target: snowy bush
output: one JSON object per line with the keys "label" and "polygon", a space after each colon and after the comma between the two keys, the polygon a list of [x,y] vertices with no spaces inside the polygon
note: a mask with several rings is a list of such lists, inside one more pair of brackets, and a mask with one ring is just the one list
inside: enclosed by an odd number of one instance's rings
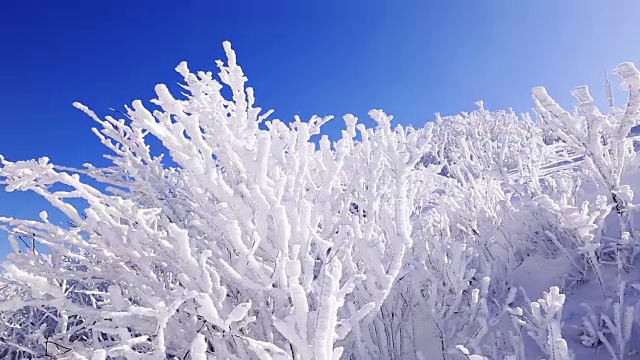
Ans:
{"label": "snowy bush", "polygon": [[[626,109],[611,108],[605,116],[595,106],[585,86],[573,91],[580,104],[573,114],[561,109],[541,87],[533,91],[539,119],[509,111],[488,112],[480,101],[478,111],[442,118],[419,129],[392,125],[392,117],[377,109],[368,113],[377,125],[368,129],[350,114],[343,117],[345,128],[339,141],[331,142],[321,129],[332,117],[282,122],[255,106],[255,97],[229,43],[225,43],[227,63],[218,62],[220,82],[209,72],[191,72],[183,62],[176,69],[183,79],[184,94],[176,99],[163,84],[156,86],[157,98],[147,105],[137,100],[117,118],[99,116],[82,104],[74,104],[100,126],[93,131],[110,151],[110,166],[75,169],[51,164],[47,158],[14,162],[1,158],[0,179],[8,191],[32,191],[44,198],[69,221],[57,224],[42,210],[39,221],[0,217],[13,250],[6,262],[0,294],[0,354],[5,358],[110,359],[557,359],[583,358],[590,347],[604,346],[612,358],[621,360],[640,346],[634,339],[638,301],[635,261],[638,250],[634,176],[639,168],[630,129],[638,124],[640,73],[628,62],[616,68],[631,96]],[[151,136],[159,141],[161,149],[151,148]],[[527,294],[543,297],[533,303]]]}

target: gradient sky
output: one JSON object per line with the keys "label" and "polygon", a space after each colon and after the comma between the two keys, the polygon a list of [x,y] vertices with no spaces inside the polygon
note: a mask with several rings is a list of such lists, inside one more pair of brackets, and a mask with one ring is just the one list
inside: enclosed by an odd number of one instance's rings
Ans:
{"label": "gradient sky", "polygon": [[[230,39],[261,107],[276,109],[275,116],[288,121],[295,113],[303,116],[352,113],[364,118],[370,108],[383,108],[402,124],[420,125],[433,119],[433,113],[454,114],[475,109],[474,101],[484,99],[486,108],[496,110],[511,107],[520,112],[531,109],[530,88],[543,84],[563,105],[572,105],[569,91],[577,85],[592,84],[594,95],[602,96],[604,73],[624,61],[640,61],[639,0],[547,0],[531,1],[499,0],[399,1],[200,1],[120,0],[98,1],[20,1],[4,1],[0,6],[0,96],[0,153],[12,160],[49,156],[55,163],[77,166],[85,162],[102,163],[103,148],[91,133],[92,121],[70,105],[79,100],[103,115],[136,99],[148,100],[154,97],[153,88],[156,83],[176,84],[180,79],[173,69],[182,60],[188,61],[192,70],[215,70],[214,60],[223,58],[222,41]],[[0,197],[0,215],[35,217],[43,203],[34,196],[2,193]],[[334,135],[343,124],[339,122],[328,130]]]}

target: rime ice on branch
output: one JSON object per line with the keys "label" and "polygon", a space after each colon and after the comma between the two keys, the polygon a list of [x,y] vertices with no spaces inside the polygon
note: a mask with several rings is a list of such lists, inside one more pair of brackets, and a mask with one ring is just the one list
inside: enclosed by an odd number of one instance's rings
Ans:
{"label": "rime ice on branch", "polygon": [[[99,125],[94,132],[109,151],[110,166],[75,169],[51,164],[48,159],[13,162],[1,158],[0,181],[8,191],[31,191],[41,196],[68,219],[61,225],[43,211],[38,221],[0,217],[13,248],[0,289],[0,357],[80,359],[317,359],[521,359],[542,356],[556,360],[573,358],[563,334],[563,309],[571,300],[567,291],[585,282],[593,269],[603,294],[608,291],[606,259],[613,259],[619,275],[630,266],[639,248],[633,218],[633,185],[622,180],[636,165],[629,129],[638,124],[640,75],[630,63],[617,68],[631,97],[626,110],[614,108],[610,94],[610,114],[600,114],[585,86],[574,90],[580,110],[570,115],[539,88],[533,90],[542,122],[508,111],[488,112],[481,101],[477,111],[438,119],[419,129],[392,125],[392,117],[377,109],[369,113],[376,127],[368,128],[352,115],[343,116],[345,128],[339,141],[331,142],[321,129],[332,117],[282,122],[255,106],[255,97],[229,43],[224,44],[228,63],[218,62],[220,82],[209,72],[192,72],[183,61],[176,69],[183,79],[183,95],[176,99],[164,85],[158,85],[152,107],[135,100],[120,118],[100,117],[83,104],[75,104]],[[634,313],[621,286],[611,314],[601,315],[613,337],[596,328],[600,319],[584,320],[582,340],[589,344],[604,343],[611,354],[621,359],[633,346]],[[569,264],[564,278],[531,279],[518,283],[518,271],[538,262]],[[608,214],[620,217],[619,237],[606,244]],[[148,139],[157,138],[172,162],[152,154]],[[531,303],[524,288],[537,286],[544,298]],[[231,98],[223,97],[223,87],[230,89]],[[585,192],[585,184],[600,185]],[[575,171],[583,163],[587,171]]]}
{"label": "rime ice on branch", "polygon": [[[429,146],[430,130],[391,128],[391,117],[378,110],[370,112],[378,127],[372,129],[356,124],[357,118],[345,115],[347,129],[334,145],[323,135],[317,150],[312,138],[331,117],[284,123],[255,108],[253,90],[245,87],[246,79],[228,42],[224,44],[228,63],[218,62],[220,83],[208,72],[191,73],[184,61],[176,69],[184,79],[185,98],[177,100],[163,84],[156,87],[158,110],[149,110],[138,100],[126,109],[126,119],[102,118],[80,103],[74,104],[101,126],[93,131],[113,154],[108,156],[114,165],[104,168],[69,169],[52,165],[46,159],[15,163],[4,160],[0,174],[9,191],[32,191],[44,197],[74,223],[72,227],[55,225],[43,217],[41,221],[1,218],[11,228],[14,249],[8,271],[26,289],[19,306],[50,307],[56,318],[63,319],[51,340],[89,359],[98,348],[110,356],[156,358],[167,355],[182,356],[190,350],[195,358],[202,358],[204,349],[218,358],[295,359],[338,359],[343,350],[339,343],[382,305],[401,269],[406,252],[412,247],[410,213],[414,200],[416,181],[428,182],[427,170],[415,171],[415,166]],[[160,140],[178,167],[165,168],[160,157],[153,157],[145,139],[151,135]],[[28,252],[20,250],[19,234],[31,234],[36,246]],[[100,191],[75,174],[85,175],[112,187],[109,192]],[[84,212],[70,204],[75,197],[89,203]],[[231,89],[232,99],[225,99],[221,93],[223,85]],[[362,211],[357,215],[348,210],[354,202]],[[53,190],[63,184],[69,191]],[[362,140],[354,140],[357,128]],[[74,339],[83,339],[79,349]]]}

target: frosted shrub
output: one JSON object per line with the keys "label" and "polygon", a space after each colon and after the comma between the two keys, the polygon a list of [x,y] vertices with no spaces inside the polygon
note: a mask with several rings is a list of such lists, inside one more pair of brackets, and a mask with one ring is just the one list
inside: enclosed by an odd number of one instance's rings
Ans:
{"label": "frosted shrub", "polygon": [[543,298],[535,302],[530,302],[530,310],[525,313],[522,308],[518,307],[514,308],[511,312],[515,326],[524,329],[527,333],[552,360],[568,360],[573,358],[568,349],[566,341],[562,337],[560,332],[562,327],[562,310],[565,300],[565,295],[560,293],[559,287],[552,287],[549,292],[545,292]]}
{"label": "frosted shrub", "polygon": [[[317,118],[285,125],[254,106],[253,94],[227,42],[228,66],[218,62],[221,82],[231,88],[233,99],[225,99],[211,73],[191,73],[184,62],[176,70],[184,77],[186,100],[175,99],[163,84],[156,86],[158,110],[147,110],[139,100],[127,109],[126,120],[102,119],[82,104],[75,104],[103,127],[95,132],[113,153],[111,168],[69,169],[55,166],[46,159],[14,163],[3,159],[0,176],[8,191],[32,191],[44,197],[75,224],[71,228],[52,224],[44,212],[39,221],[0,218],[9,227],[14,251],[7,272],[20,283],[25,294],[11,298],[2,306],[7,312],[24,306],[56,308],[56,329],[51,340],[78,356],[122,356],[133,358],[183,357],[191,351],[194,357],[277,359],[338,359],[345,349],[339,345],[362,321],[375,314],[385,300],[402,268],[405,254],[413,246],[410,217],[418,186],[430,183],[432,169],[415,170],[416,164],[429,147],[430,129],[391,128],[391,117],[378,110],[370,112],[378,127],[371,129],[357,124],[357,118],[345,115],[346,128],[340,140],[333,144],[323,135],[317,148],[311,139],[330,118]],[[153,157],[144,138],[155,135],[167,149],[176,167],[164,167],[161,157]],[[87,297],[75,302],[59,279],[74,279]],[[40,250],[24,251],[17,237],[29,233]],[[107,193],[85,183],[77,174],[88,176],[112,187]],[[32,347],[32,356],[48,355],[50,350],[44,345]],[[83,199],[88,205],[84,210],[71,206],[69,199]],[[62,256],[73,260],[73,266],[58,266]],[[361,140],[353,140],[358,130]]]}
{"label": "frosted shrub", "polygon": [[632,250],[622,246],[614,246],[615,258],[620,269],[628,265],[627,261],[632,261],[637,252],[637,241],[631,220],[631,204],[634,195],[629,185],[620,183],[631,161],[635,156],[633,141],[629,136],[632,128],[636,125],[640,116],[640,73],[632,63],[622,63],[613,71],[624,79],[621,87],[628,92],[630,96],[627,106],[624,110],[613,107],[613,99],[611,90],[608,91],[611,109],[609,114],[604,114],[596,107],[587,87],[581,86],[574,89],[572,93],[580,103],[575,113],[571,114],[558,105],[541,86],[532,90],[541,118],[557,137],[574,151],[584,157],[586,168],[602,186],[604,192],[610,199],[620,219],[620,235],[627,233],[632,239]]}
{"label": "frosted shrub", "polygon": [[504,111],[492,112],[485,110],[483,103],[478,101],[479,109],[470,113],[464,113],[454,116],[443,117],[437,116],[434,136],[437,146],[425,157],[424,162],[438,162],[444,166],[447,174],[463,182],[468,182],[471,178],[488,177],[495,177],[509,184],[508,175],[528,170],[527,162],[533,160],[543,161],[543,152],[552,151],[552,147],[545,147],[542,137],[542,131],[527,114],[520,117],[512,111]]}
{"label": "frosted shrub", "polygon": [[[0,157],[0,181],[7,191],[31,191],[41,196],[68,220],[64,225],[52,221],[44,210],[37,221],[0,216],[13,250],[4,267],[0,297],[0,356],[4,358],[111,359],[240,359],[279,360],[378,359],[515,360],[532,358],[531,345],[549,359],[566,360],[573,357],[563,333],[566,288],[544,282],[543,299],[531,303],[513,274],[537,261],[567,260],[582,280],[593,270],[603,294],[610,290],[608,260],[613,257],[620,285],[624,270],[630,272],[638,249],[633,218],[634,183],[624,184],[621,177],[635,169],[629,127],[638,123],[640,82],[637,70],[628,63],[617,68],[632,96],[626,111],[613,108],[608,116],[599,113],[584,87],[573,92],[580,101],[580,111],[569,115],[540,88],[534,90],[541,122],[507,111],[490,112],[484,109],[441,119],[420,129],[392,125],[392,117],[377,109],[368,113],[377,125],[369,129],[350,114],[343,117],[345,128],[337,141],[331,142],[321,129],[332,117],[316,117],[284,123],[255,106],[255,98],[228,42],[224,44],[228,63],[218,62],[220,82],[209,72],[191,72],[183,62],[176,69],[184,81],[182,98],[175,98],[164,85],[158,85],[151,106],[135,100],[119,118],[100,117],[83,104],[74,104],[100,126],[93,131],[110,153],[110,166],[75,169],[51,164],[47,158],[14,162]],[[604,345],[615,360],[630,352],[636,311],[624,299],[624,285],[609,315],[583,317],[581,340],[588,346]],[[606,226],[611,213],[619,218],[618,234]],[[152,149],[148,138],[159,140],[160,149]],[[232,98],[222,96],[226,85]]]}
{"label": "frosted shrub", "polygon": [[635,306],[625,303],[625,293],[627,285],[624,281],[618,284],[615,301],[611,298],[607,299],[602,307],[599,311],[599,317],[594,310],[587,304],[581,304],[586,310],[586,315],[584,316],[581,328],[582,332],[580,339],[583,345],[588,346],[596,346],[603,344],[613,359],[619,360],[624,359],[628,352],[628,346],[632,335],[634,320]]}

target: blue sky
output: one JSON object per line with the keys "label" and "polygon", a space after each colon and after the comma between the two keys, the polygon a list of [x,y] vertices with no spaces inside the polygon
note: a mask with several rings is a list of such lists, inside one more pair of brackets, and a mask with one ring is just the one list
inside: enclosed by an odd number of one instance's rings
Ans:
{"label": "blue sky", "polygon": [[[4,1],[0,7],[0,78],[4,85],[0,89],[0,152],[12,160],[49,156],[55,163],[77,166],[85,162],[99,162],[104,150],[89,130],[94,124],[70,104],[79,100],[104,116],[110,107],[119,108],[135,99],[150,100],[156,83],[174,84],[180,80],[173,68],[182,60],[187,60],[193,70],[215,70],[213,60],[223,58],[222,41],[230,40],[256,94],[258,106],[276,109],[275,116],[288,121],[295,113],[303,116],[352,113],[364,118],[370,108],[383,108],[403,124],[420,125],[433,119],[433,113],[453,114],[474,109],[474,102],[483,99],[488,109],[513,108],[522,112],[531,108],[530,88],[543,84],[562,103],[571,105],[570,90],[576,85],[591,84],[596,95],[602,94],[603,73],[623,61],[640,61],[640,28],[637,24],[640,3],[636,0],[561,0],[517,1],[512,0],[388,1],[146,1],[30,1]],[[33,218],[43,203],[34,196],[4,193],[0,195],[0,213]]]}

